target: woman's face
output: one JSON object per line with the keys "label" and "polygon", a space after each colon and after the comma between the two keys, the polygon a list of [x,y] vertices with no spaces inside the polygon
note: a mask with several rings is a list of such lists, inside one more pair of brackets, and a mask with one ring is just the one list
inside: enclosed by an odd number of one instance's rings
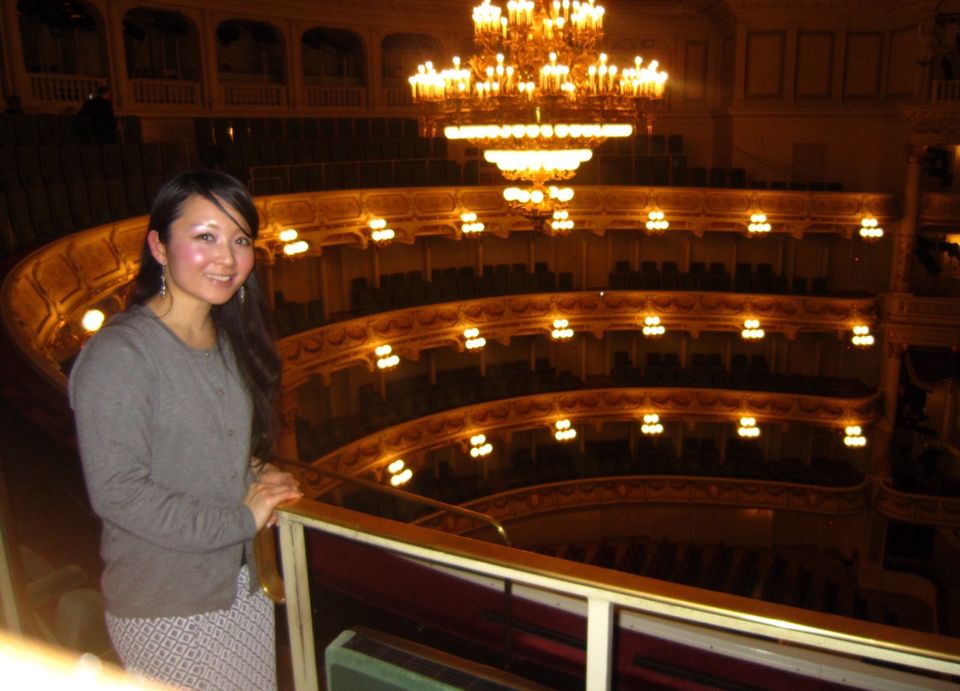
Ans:
{"label": "woman's face", "polygon": [[[158,232],[152,229],[148,235],[148,241],[155,258],[166,267],[166,287],[175,304],[183,300],[208,306],[221,305],[228,301],[247,279],[254,265],[253,241],[236,222],[211,202],[201,196],[193,196],[185,202],[180,217],[171,224],[167,244],[160,243]],[[231,209],[233,217],[240,220],[241,216]]]}

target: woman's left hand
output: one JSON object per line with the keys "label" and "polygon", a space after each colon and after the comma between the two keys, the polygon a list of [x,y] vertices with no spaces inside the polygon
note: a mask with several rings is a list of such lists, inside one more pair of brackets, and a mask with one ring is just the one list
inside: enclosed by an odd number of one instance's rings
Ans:
{"label": "woman's left hand", "polygon": [[[285,487],[292,490],[299,490],[299,482],[292,474],[281,470],[272,464],[268,463],[257,463],[259,469],[255,474],[257,483],[273,487]],[[273,527],[278,522],[278,514],[273,510],[264,527]],[[258,460],[254,458],[254,463]]]}

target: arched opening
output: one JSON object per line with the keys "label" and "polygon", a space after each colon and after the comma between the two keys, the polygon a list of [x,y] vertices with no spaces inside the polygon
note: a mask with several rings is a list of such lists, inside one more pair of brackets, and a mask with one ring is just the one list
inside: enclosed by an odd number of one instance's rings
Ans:
{"label": "arched opening", "polygon": [[124,47],[128,74],[133,86],[134,99],[138,103],[163,104],[196,104],[199,100],[199,89],[202,71],[201,51],[196,27],[182,13],[144,8],[135,8],[126,13],[123,20]]}
{"label": "arched opening", "polygon": [[218,71],[224,94],[224,105],[278,106],[286,103],[285,77],[286,73],[284,37],[276,28],[266,23],[246,20],[230,19],[219,24],[216,31]]}
{"label": "arched opening", "polygon": [[83,2],[57,2],[49,0],[22,0],[17,4],[24,65],[31,78],[31,91],[34,98],[46,101],[70,102],[84,99],[103,83],[107,72],[106,44],[103,20],[95,8]]}
{"label": "arched opening", "polygon": [[306,90],[307,105],[324,107],[365,106],[367,101],[366,80],[366,58],[364,45],[356,34],[347,30],[324,27],[315,27],[305,31],[301,38],[302,54],[302,66]]}
{"label": "arched opening", "polygon": [[442,44],[435,38],[427,34],[415,33],[394,33],[385,37],[381,44],[382,55],[381,66],[383,81],[386,92],[387,106],[407,106],[411,103],[407,78],[416,71],[418,65],[428,61],[441,62],[444,58]]}

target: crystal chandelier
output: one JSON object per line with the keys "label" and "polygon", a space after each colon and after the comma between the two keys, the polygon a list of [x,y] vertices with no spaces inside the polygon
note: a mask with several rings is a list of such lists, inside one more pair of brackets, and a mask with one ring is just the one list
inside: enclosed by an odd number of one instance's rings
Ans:
{"label": "crystal chandelier", "polygon": [[529,183],[520,196],[529,200],[517,205],[517,188],[510,188],[508,201],[514,209],[540,226],[567,203],[549,194],[550,181],[570,180],[577,170],[608,137],[631,137],[641,121],[651,130],[654,104],[662,99],[667,76],[654,60],[647,64],[637,55],[632,65],[621,69],[596,49],[603,35],[604,8],[589,0],[510,0],[505,9],[486,0],[473,10],[475,55],[464,61],[455,56],[451,67],[437,71],[429,61],[409,78],[414,102],[422,108],[422,129],[434,133],[440,129],[449,140],[464,140],[484,151],[485,159],[496,165],[507,180]]}

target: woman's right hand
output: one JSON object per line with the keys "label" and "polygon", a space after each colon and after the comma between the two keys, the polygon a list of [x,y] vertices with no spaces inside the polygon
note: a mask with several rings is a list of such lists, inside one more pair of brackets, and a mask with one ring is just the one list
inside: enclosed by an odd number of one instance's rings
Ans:
{"label": "woman's right hand", "polygon": [[282,483],[255,481],[249,485],[243,502],[253,513],[258,530],[275,522],[275,509],[280,503],[301,498],[304,494],[298,490],[295,482],[286,482]]}

